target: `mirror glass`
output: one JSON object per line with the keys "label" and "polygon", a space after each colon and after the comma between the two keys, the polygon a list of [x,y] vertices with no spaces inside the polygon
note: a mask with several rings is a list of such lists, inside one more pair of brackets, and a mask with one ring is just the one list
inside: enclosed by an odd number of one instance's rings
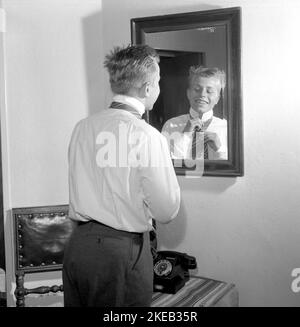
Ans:
{"label": "mirror glass", "polygon": [[243,176],[242,126],[241,115],[240,51],[240,7],[171,15],[137,18],[131,19],[132,44],[147,44],[156,49],[160,57],[160,83],[161,93],[153,109],[147,113],[146,118],[149,123],[165,135],[168,139],[171,154],[176,172],[182,174],[195,169],[197,165],[186,164],[186,160],[204,161],[197,167],[203,167],[202,175],[213,176]]}

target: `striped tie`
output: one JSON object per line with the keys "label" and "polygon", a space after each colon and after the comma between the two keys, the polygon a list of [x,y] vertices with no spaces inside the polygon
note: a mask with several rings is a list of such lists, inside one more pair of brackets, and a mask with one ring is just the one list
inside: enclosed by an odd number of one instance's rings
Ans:
{"label": "striped tie", "polygon": [[197,125],[193,131],[192,138],[192,159],[195,160],[197,156],[197,133],[201,131],[201,130]]}
{"label": "striped tie", "polygon": [[[192,159],[195,160],[197,156],[197,136],[197,132],[203,132],[207,129],[210,124],[212,120],[212,118],[210,118],[210,119],[204,122],[201,128],[200,129],[197,125],[195,128],[193,132],[192,141]],[[207,142],[204,142],[204,159],[208,159],[208,146]]]}

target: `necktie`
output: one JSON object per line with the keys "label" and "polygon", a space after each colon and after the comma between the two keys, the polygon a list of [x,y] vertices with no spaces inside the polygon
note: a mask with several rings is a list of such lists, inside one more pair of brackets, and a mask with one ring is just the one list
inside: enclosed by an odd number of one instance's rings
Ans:
{"label": "necktie", "polygon": [[156,222],[154,219],[152,220],[153,230],[150,231],[150,243],[151,253],[154,261],[156,259],[158,255],[157,252],[157,237],[156,226]]}
{"label": "necktie", "polygon": [[197,125],[193,131],[192,138],[192,159],[195,160],[197,155],[197,146],[196,148],[197,140],[197,132],[200,132],[201,130]]}
{"label": "necktie", "polygon": [[[195,160],[197,156],[196,149],[197,151],[197,132],[204,132],[208,127],[212,120],[212,118],[210,118],[210,119],[204,122],[201,128],[197,126],[195,128],[193,131],[192,140],[192,159]],[[204,142],[204,159],[208,159],[208,146],[207,142]]]}
{"label": "necktie", "polygon": [[142,119],[142,118],[139,112],[129,105],[128,105],[124,103],[113,101],[110,106],[110,108],[117,109],[125,110],[131,113],[137,117],[138,119]]}

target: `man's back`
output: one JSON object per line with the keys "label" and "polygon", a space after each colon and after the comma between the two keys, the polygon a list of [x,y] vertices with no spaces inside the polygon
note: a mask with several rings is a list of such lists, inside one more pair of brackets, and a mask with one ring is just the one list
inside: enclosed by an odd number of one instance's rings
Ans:
{"label": "man's back", "polygon": [[[99,220],[103,223],[115,228],[128,231],[143,232],[152,228],[151,217],[148,211],[152,205],[147,206],[146,195],[143,190],[143,178],[148,174],[158,173],[164,167],[172,173],[173,169],[172,164],[167,155],[167,145],[162,135],[143,120],[137,118],[132,114],[124,110],[110,108],[79,122],[74,131],[69,150],[69,160],[71,167],[70,186],[70,217],[76,220]],[[173,200],[173,208],[165,215],[175,216],[177,198],[176,189],[169,193],[169,186],[163,187],[164,179],[168,184],[168,179],[161,177],[160,182],[161,199],[165,199],[163,189],[167,189],[169,201],[170,194],[176,194]],[[154,204],[163,210],[162,203]],[[129,222],[127,216],[131,217]],[[165,220],[171,218],[166,216]]]}

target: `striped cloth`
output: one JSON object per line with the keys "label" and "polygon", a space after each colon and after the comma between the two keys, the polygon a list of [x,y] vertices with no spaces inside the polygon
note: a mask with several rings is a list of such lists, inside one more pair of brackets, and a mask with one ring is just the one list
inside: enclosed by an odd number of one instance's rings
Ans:
{"label": "striped cloth", "polygon": [[184,287],[175,294],[169,294],[157,292],[153,293],[151,307],[200,307],[223,306],[238,306],[238,293],[234,284],[232,284],[202,277],[194,276],[187,281]]}

